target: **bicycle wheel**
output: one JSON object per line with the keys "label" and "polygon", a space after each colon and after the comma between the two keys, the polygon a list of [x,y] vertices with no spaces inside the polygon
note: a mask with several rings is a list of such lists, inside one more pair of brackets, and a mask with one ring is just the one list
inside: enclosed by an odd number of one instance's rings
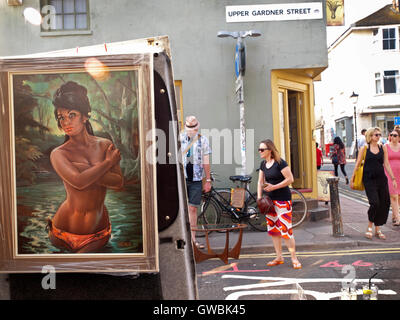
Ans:
{"label": "bicycle wheel", "polygon": [[250,214],[247,220],[248,224],[254,229],[258,231],[264,232],[267,231],[267,223],[265,215],[260,213],[257,204],[256,200],[257,198],[257,193],[252,193],[253,197],[249,197],[246,201],[247,209],[247,213]]}
{"label": "bicycle wheel", "polygon": [[[222,224],[226,224],[237,223],[238,221],[233,218],[232,217],[231,213],[226,210],[223,209],[223,206],[220,211],[220,216],[219,223]],[[232,192],[228,189],[222,189],[217,191],[220,197],[221,195],[221,197],[226,200],[219,199],[223,205],[228,206],[230,205],[231,193]],[[220,232],[224,232],[226,231],[222,231]]]}
{"label": "bicycle wheel", "polygon": [[294,228],[298,226],[303,222],[306,217],[307,211],[307,203],[305,198],[301,192],[295,189],[290,188],[290,189],[292,196],[292,227]]}
{"label": "bicycle wheel", "polygon": [[[200,206],[198,211],[197,224],[199,226],[206,224],[219,224],[220,215],[220,211],[221,211],[218,205],[214,199],[204,195],[202,195],[202,198]],[[205,236],[205,232],[197,232],[195,237],[203,237]]]}

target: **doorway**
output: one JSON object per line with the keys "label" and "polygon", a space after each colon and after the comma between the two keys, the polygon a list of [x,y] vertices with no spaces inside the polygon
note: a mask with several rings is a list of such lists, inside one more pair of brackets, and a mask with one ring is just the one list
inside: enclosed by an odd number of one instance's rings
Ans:
{"label": "doorway", "polygon": [[313,79],[317,77],[322,70],[317,68],[315,69],[297,69],[275,70],[271,71],[272,113],[274,140],[281,155],[286,160],[292,171],[294,179],[292,187],[302,189],[302,193],[308,198],[318,198],[316,157],[314,132],[315,128],[314,109],[314,88]]}
{"label": "doorway", "polygon": [[316,178],[316,156],[314,134],[315,124],[313,110],[313,86],[312,79],[296,74],[278,70],[271,72],[272,88],[272,104],[274,129],[274,140],[281,155],[287,162],[290,167],[293,174],[294,180],[292,187],[302,189],[308,196],[317,197]]}
{"label": "doorway", "polygon": [[288,90],[288,102],[287,104],[288,108],[289,136],[290,164],[294,179],[293,187],[298,188],[304,187],[304,179],[305,173],[303,163],[303,153],[304,155],[302,136],[302,125],[303,123],[302,118],[302,114],[304,114],[301,109],[302,105],[302,93],[296,91]]}

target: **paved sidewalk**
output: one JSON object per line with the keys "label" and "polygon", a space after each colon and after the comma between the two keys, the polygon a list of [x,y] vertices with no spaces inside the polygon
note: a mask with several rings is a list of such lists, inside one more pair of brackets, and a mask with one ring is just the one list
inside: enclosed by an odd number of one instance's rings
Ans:
{"label": "paved sidewalk", "polygon": [[[367,212],[369,205],[340,194],[340,204],[344,235],[343,237],[333,237],[332,226],[330,217],[316,222],[306,221],[293,230],[296,243],[296,252],[323,249],[334,249],[373,245],[382,246],[387,246],[400,245],[400,227],[396,227],[392,226],[392,215],[390,214],[386,225],[382,226],[381,229],[386,236],[387,240],[380,240],[375,237],[371,240],[365,238],[364,234],[367,228],[368,220]],[[243,234],[242,248],[241,253],[269,253],[274,252],[272,241],[270,236],[266,233],[255,231],[246,230]],[[214,232],[210,234],[210,243],[212,248],[219,252],[225,247],[225,234]],[[238,237],[238,232],[230,232],[230,244],[231,248],[235,244]],[[205,238],[198,238],[199,242],[205,243]],[[325,206],[324,202],[319,202],[321,207]],[[287,249],[284,243],[283,247],[284,253]]]}

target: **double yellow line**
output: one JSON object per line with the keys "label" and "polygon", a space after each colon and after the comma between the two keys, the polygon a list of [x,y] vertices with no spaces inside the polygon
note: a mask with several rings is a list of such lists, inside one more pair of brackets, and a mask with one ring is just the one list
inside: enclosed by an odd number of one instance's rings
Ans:
{"label": "double yellow line", "polygon": [[[400,248],[370,248],[366,249],[361,249],[345,250],[323,251],[301,252],[296,252],[296,255],[300,257],[310,257],[333,256],[345,256],[354,255],[379,254],[383,254],[400,253]],[[276,255],[274,252],[269,254],[241,254],[239,258],[264,258],[275,257]],[[282,256],[288,257],[290,256],[290,252],[284,252]]]}

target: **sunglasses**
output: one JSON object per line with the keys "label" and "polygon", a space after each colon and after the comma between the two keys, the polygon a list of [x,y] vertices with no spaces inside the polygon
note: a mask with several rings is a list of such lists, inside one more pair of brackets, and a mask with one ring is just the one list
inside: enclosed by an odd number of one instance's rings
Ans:
{"label": "sunglasses", "polygon": [[396,134],[390,134],[391,137],[398,137],[400,135]]}
{"label": "sunglasses", "polygon": [[271,150],[268,148],[259,148],[258,150],[259,152],[263,152],[267,150]]}
{"label": "sunglasses", "polygon": [[378,133],[374,134],[374,136],[378,137],[382,136],[381,133]]}

